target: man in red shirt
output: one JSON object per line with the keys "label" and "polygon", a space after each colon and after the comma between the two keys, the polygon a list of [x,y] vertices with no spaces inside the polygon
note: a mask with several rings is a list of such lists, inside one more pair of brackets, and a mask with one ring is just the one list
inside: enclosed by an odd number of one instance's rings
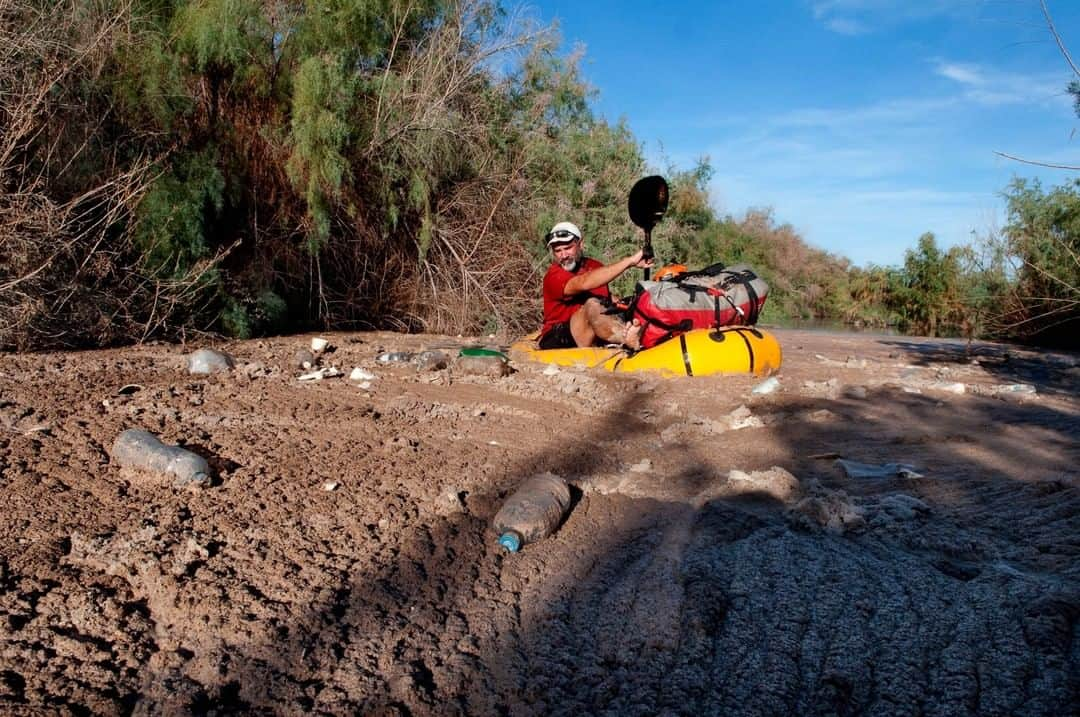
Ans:
{"label": "man in red shirt", "polygon": [[589,346],[599,343],[619,343],[636,350],[640,345],[641,326],[636,321],[628,322],[607,311],[613,305],[607,284],[631,268],[649,268],[654,264],[652,259],[644,259],[642,250],[608,266],[584,256],[581,230],[574,224],[569,222],[558,222],[546,238],[554,260],[544,277],[543,286],[544,321],[539,343],[541,349]]}

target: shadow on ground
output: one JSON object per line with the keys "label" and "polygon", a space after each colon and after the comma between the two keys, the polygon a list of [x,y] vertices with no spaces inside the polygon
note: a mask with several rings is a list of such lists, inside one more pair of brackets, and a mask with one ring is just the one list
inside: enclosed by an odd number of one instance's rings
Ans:
{"label": "shadow on ground", "polygon": [[[223,669],[220,691],[211,694],[198,687],[185,709],[275,710],[284,705],[322,714],[843,714],[1058,715],[1073,711],[1080,695],[1080,564],[1080,498],[1075,471],[1080,424],[1076,416],[1039,405],[972,397],[953,403],[881,389],[862,401],[796,398],[761,407],[789,417],[781,439],[788,456],[786,467],[802,479],[804,494],[818,506],[784,504],[764,494],[695,502],[588,493],[558,535],[515,556],[499,553],[486,523],[526,467],[576,477],[611,468],[599,445],[614,435],[656,433],[655,426],[635,424],[632,416],[652,399],[628,398],[553,456],[547,445],[508,472],[495,493],[469,496],[467,512],[412,526],[395,547],[345,575],[329,600],[317,602],[270,643],[238,645]],[[927,478],[852,482],[827,462],[806,457],[829,447],[854,460],[915,461]],[[668,479],[689,494],[724,474],[716,454],[682,445],[684,469]],[[1042,450],[1016,444],[1008,426],[1038,425],[1047,443]],[[853,511],[863,519],[838,528],[813,519],[827,509]],[[912,349],[914,360],[961,360],[950,348]],[[798,418],[822,409],[836,416],[825,424]],[[921,425],[919,434],[898,434],[894,425]]]}

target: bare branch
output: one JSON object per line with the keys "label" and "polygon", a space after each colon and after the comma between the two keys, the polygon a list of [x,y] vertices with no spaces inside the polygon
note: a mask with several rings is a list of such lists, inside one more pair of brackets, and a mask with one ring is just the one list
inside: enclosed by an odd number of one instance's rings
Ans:
{"label": "bare branch", "polygon": [[1080,70],[1072,59],[1060,36],[1055,27],[1045,0],[1040,0],[1040,6],[1049,29],[1062,55],[1075,74],[1080,78]]}
{"label": "bare branch", "polygon": [[1068,165],[1064,165],[1045,162],[1030,160],[999,151],[995,151],[994,153],[1004,158],[1027,164],[1049,168],[1061,169],[1075,171],[1080,171],[1080,166]]}

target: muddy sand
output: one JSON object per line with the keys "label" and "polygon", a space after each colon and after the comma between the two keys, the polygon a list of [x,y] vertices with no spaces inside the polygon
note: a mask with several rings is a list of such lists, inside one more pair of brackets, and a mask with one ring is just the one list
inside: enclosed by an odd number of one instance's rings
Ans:
{"label": "muddy sand", "polygon": [[[514,362],[515,373],[501,378],[378,363],[379,353],[440,348],[452,353],[468,339],[383,333],[333,334],[321,365],[341,368],[346,376],[301,382],[293,356],[312,336],[220,344],[237,360],[233,370],[208,376],[187,375],[184,357],[200,346],[150,345],[116,350],[0,357],[0,712],[7,714],[394,714],[1077,715],[1080,702],[1080,365],[1077,354],[1041,353],[993,344],[777,331],[785,353],[777,392],[753,394],[761,379],[745,376],[663,380]],[[574,485],[573,508],[556,534],[513,555],[499,549],[489,521],[519,480],[549,470]],[[217,476],[210,487],[174,487],[168,478],[121,468],[110,459],[111,443],[126,428],[142,428],[206,456]],[[895,465],[882,477],[849,477],[838,460]],[[356,366],[376,375],[363,389],[347,375]]]}

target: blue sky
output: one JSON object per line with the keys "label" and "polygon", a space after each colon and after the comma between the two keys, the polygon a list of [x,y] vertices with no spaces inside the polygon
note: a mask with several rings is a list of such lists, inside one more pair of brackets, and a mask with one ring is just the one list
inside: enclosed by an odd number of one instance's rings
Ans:
{"label": "blue sky", "polygon": [[[564,52],[584,46],[583,75],[597,91],[594,111],[611,121],[625,118],[654,167],[690,168],[697,157],[708,156],[715,172],[710,191],[717,211],[740,216],[749,207],[772,207],[777,221],[793,225],[810,244],[851,259],[856,264],[898,265],[922,232],[933,231],[943,246],[964,243],[1004,223],[1003,191],[1013,176],[1040,178],[1045,188],[1062,184],[1080,173],[1022,165],[993,154],[998,151],[1057,164],[1080,165],[1080,125],[1065,87],[1074,76],[1047,29],[1038,0],[764,0],[760,2],[656,2],[600,0],[541,0],[525,5],[525,13],[545,23],[558,21]],[[1080,1],[1048,0],[1048,6],[1063,41],[1080,64]]]}

